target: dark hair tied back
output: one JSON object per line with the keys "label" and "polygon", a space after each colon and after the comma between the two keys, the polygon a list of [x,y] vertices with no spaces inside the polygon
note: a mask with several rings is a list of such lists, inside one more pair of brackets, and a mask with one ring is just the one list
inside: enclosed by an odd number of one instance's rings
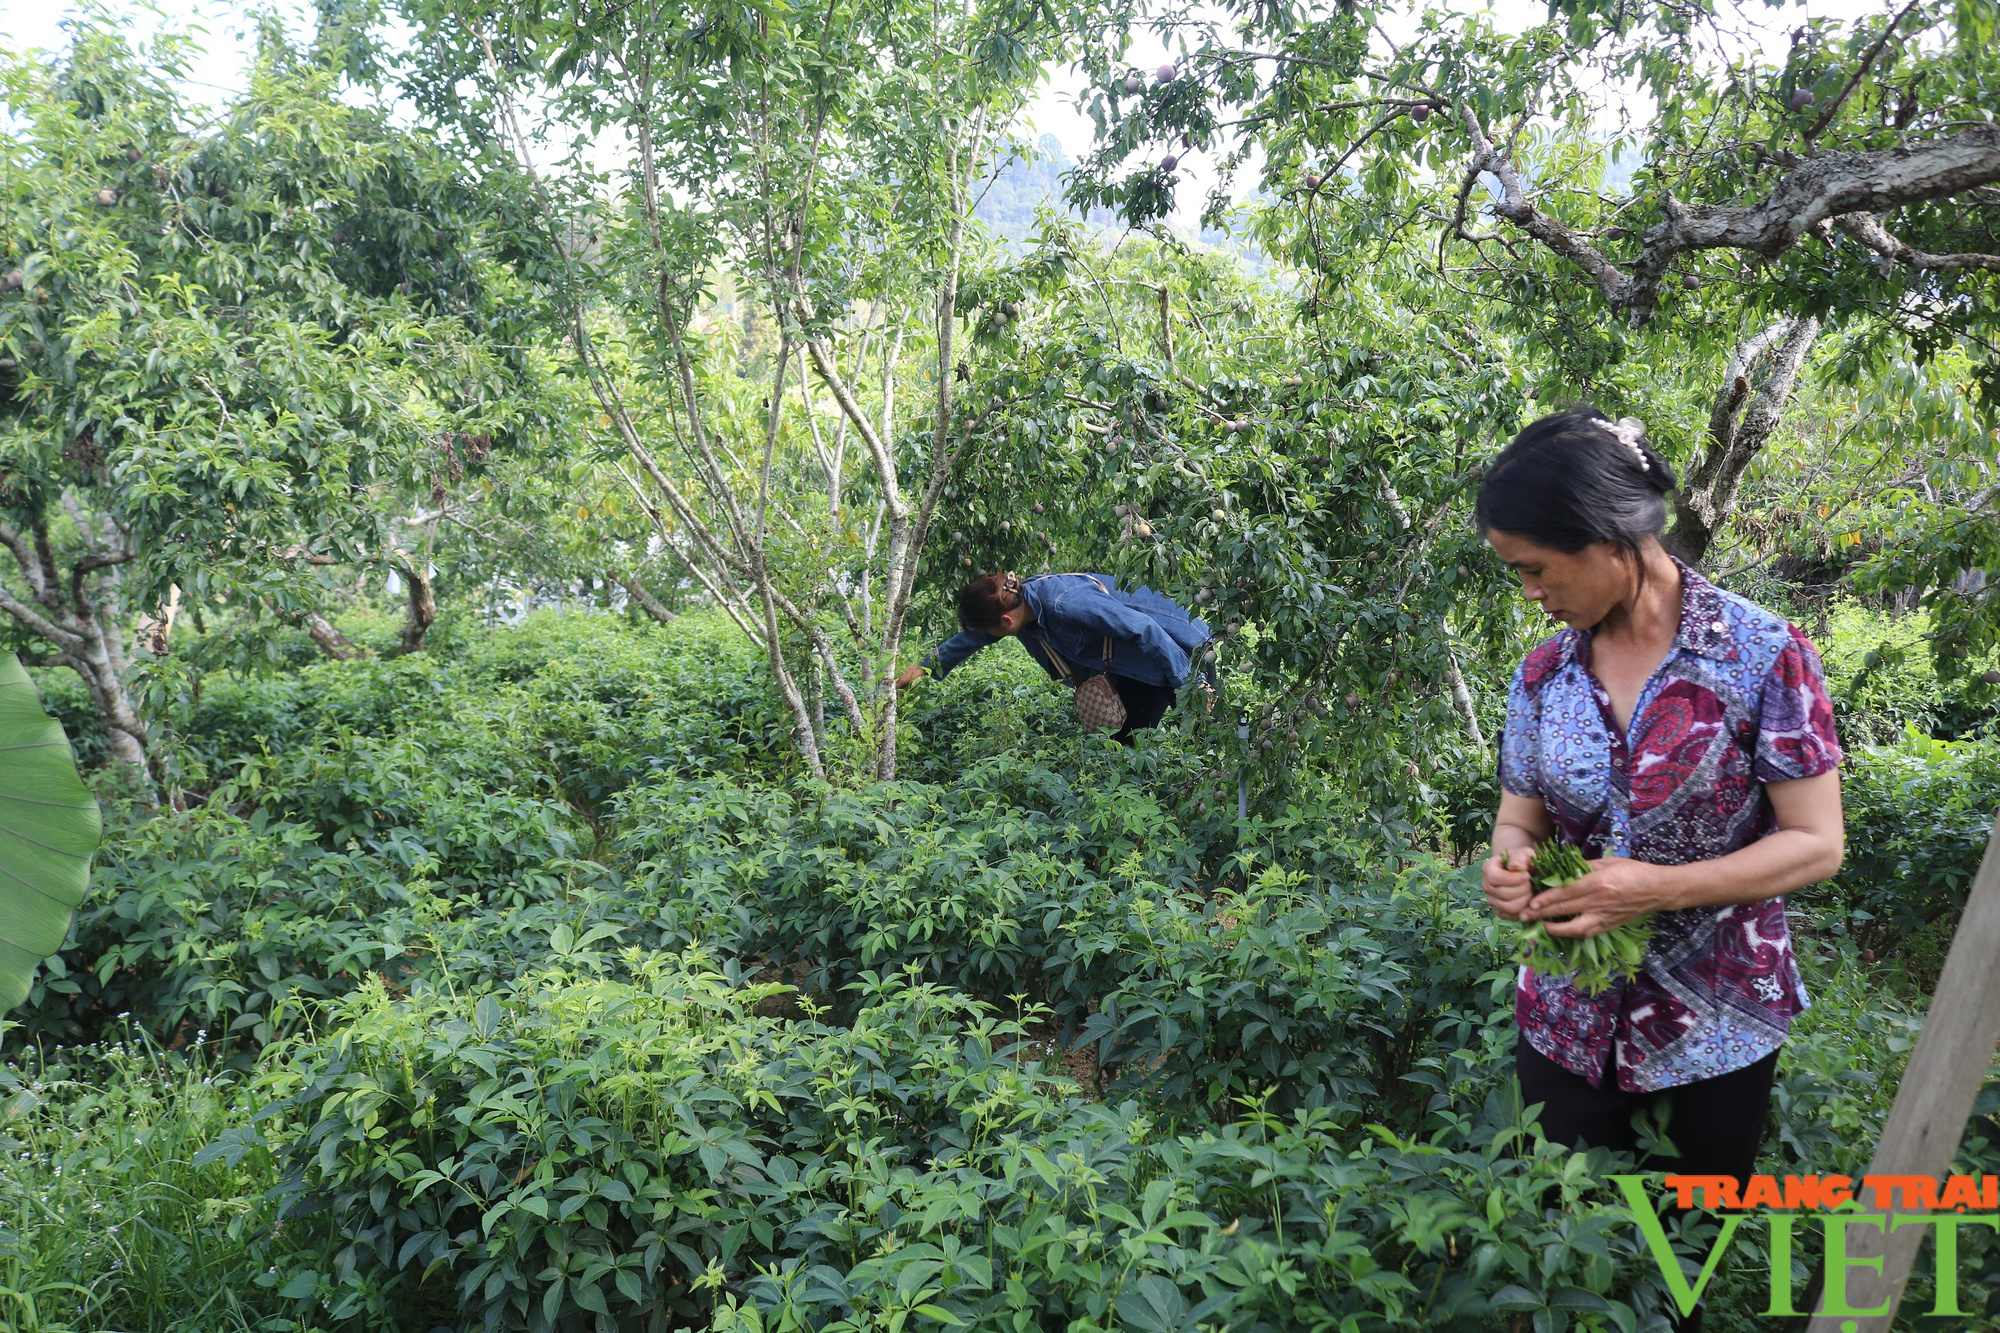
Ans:
{"label": "dark hair tied back", "polygon": [[1573,554],[1599,542],[1609,542],[1637,557],[1642,543],[1662,532],[1666,516],[1666,497],[1677,485],[1671,466],[1652,449],[1639,422],[1629,418],[1614,423],[1595,407],[1583,406],[1541,418],[1523,429],[1487,467],[1477,498],[1474,520],[1481,531],[1500,531],[1536,544]]}
{"label": "dark hair tied back", "polygon": [[961,629],[983,632],[998,624],[1004,615],[1020,605],[1022,598],[1021,581],[1016,574],[990,571],[975,578],[961,589],[958,598],[958,619]]}

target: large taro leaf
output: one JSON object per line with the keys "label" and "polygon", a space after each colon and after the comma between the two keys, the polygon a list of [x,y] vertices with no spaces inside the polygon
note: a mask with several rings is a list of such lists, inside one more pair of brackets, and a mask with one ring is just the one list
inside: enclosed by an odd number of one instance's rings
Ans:
{"label": "large taro leaf", "polygon": [[33,683],[14,653],[0,653],[0,1013],[26,999],[38,964],[60,947],[89,882],[90,862],[102,834],[99,808],[78,775],[72,751],[59,723],[43,712]]}

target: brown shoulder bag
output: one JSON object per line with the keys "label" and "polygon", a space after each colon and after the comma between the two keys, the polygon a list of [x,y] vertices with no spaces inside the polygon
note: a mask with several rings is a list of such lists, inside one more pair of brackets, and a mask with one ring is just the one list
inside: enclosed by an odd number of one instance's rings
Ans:
{"label": "brown shoulder bag", "polygon": [[[1074,683],[1073,702],[1075,715],[1080,725],[1087,731],[1121,730],[1127,723],[1127,714],[1123,701],[1109,677],[1112,654],[1112,639],[1108,635],[1103,638],[1103,654],[1101,671],[1076,681],[1076,671],[1058,650],[1044,631],[1041,637],[1042,644],[1063,680]],[[1092,582],[1102,592],[1109,592],[1093,577]]]}

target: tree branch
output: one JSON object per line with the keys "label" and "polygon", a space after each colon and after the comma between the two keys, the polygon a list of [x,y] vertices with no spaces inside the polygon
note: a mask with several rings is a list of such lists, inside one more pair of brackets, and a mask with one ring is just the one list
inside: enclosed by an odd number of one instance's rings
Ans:
{"label": "tree branch", "polygon": [[106,568],[112,568],[129,562],[136,557],[130,552],[113,554],[98,554],[86,556],[79,559],[74,567],[79,574]]}
{"label": "tree branch", "polygon": [[1817,222],[1853,212],[1881,213],[2000,181],[2000,125],[1981,125],[1944,139],[1889,150],[1828,153],[1806,161],[1777,183],[1761,203],[1745,207],[1695,205],[1647,231],[1641,240],[1648,252],[1734,247],[1776,258]]}
{"label": "tree branch", "polygon": [[36,595],[43,605],[53,611],[62,610],[59,568],[55,559],[45,516],[38,512],[34,516],[31,528],[35,552],[44,573],[44,586]]}
{"label": "tree branch", "polygon": [[1871,213],[1851,213],[1832,219],[1832,225],[1873,251],[1888,259],[1921,269],[1940,270],[1978,269],[2000,273],[2000,255],[1977,253],[1935,254],[1915,249],[1888,232],[1878,217]]}
{"label": "tree branch", "polygon": [[1684,204],[1667,193],[1659,203],[1665,218],[1642,233],[1639,256],[1626,270],[1609,259],[1582,234],[1538,208],[1510,154],[1492,142],[1472,108],[1461,100],[1454,105],[1475,149],[1469,171],[1490,173],[1501,186],[1492,211],[1590,276],[1609,305],[1625,311],[1633,326],[1644,326],[1656,310],[1660,288],[1674,260],[1682,254],[1709,249],[1737,249],[1776,259],[1808,232],[1830,221],[1880,253],[1928,267],[2000,269],[2000,257],[1973,255],[1925,256],[1893,239],[1877,221],[1848,219],[1956,194],[2000,181],[2000,125],[1977,125],[1947,137],[1886,150],[1826,153],[1806,160],[1777,182],[1761,202],[1746,206]]}
{"label": "tree branch", "polygon": [[[723,582],[720,576],[706,569],[697,561],[690,559],[687,563],[688,568],[751,643],[762,646],[762,636],[743,614],[742,600],[734,588]],[[676,491],[668,484],[669,501],[675,501],[677,514],[695,535],[698,543],[707,545],[721,572],[729,570],[728,560],[719,543],[697,519],[690,523],[691,511],[683,512]],[[614,469],[625,482],[647,514],[651,517],[663,539],[672,542],[672,536],[658,510],[649,500],[635,478],[619,464],[614,462]],[[654,474],[656,482],[662,479]]]}
{"label": "tree branch", "polygon": [[[1704,559],[1732,510],[1742,476],[1776,429],[1804,361],[1820,330],[1818,319],[1788,315],[1741,344],[1733,355],[1711,416],[1711,445],[1703,460],[1675,498],[1676,519],[1665,545],[1692,565]],[[1769,353],[1769,362],[1753,391],[1750,384],[1751,369]]]}
{"label": "tree branch", "polygon": [[33,633],[60,646],[66,651],[82,648],[89,642],[86,635],[58,624],[45,618],[33,608],[13,597],[4,587],[0,585],[0,610],[12,616]]}
{"label": "tree branch", "polygon": [[653,619],[662,625],[671,624],[676,618],[675,614],[646,589],[635,574],[621,573],[613,576],[632,598]]}
{"label": "tree branch", "polygon": [[[1725,368],[1724,381],[1718,390],[1711,412],[1709,434],[1715,445],[1723,452],[1732,446],[1740,412],[1752,386],[1750,378],[1756,363],[1772,345],[1789,331],[1792,321],[1788,315],[1740,342],[1733,351]],[[1704,490],[1712,479],[1712,461],[1718,457],[1718,449],[1712,448],[1693,474],[1683,480],[1684,490]]]}
{"label": "tree branch", "polygon": [[423,554],[408,556],[399,552],[397,563],[407,583],[407,618],[399,633],[401,655],[422,651],[428,630],[436,620],[437,612],[432,581],[424,566],[426,562]]}
{"label": "tree branch", "polygon": [[1803,137],[1809,143],[1815,141],[1833,121],[1854,91],[1869,72],[1903,20],[1918,7],[1922,0],[1912,0],[1891,18],[1880,35],[1856,65],[1848,81]]}
{"label": "tree branch", "polygon": [[47,574],[33,547],[19,532],[4,523],[0,523],[0,545],[5,545],[13,555],[29,585],[30,595],[41,601],[46,601],[48,586]]}
{"label": "tree branch", "polygon": [[333,625],[316,612],[305,616],[304,624],[310,639],[323,655],[334,660],[350,660],[360,655],[359,650]]}
{"label": "tree branch", "polygon": [[819,339],[805,338],[804,343],[815,369],[846,417],[861,436],[875,460],[884,497],[894,518],[907,514],[907,508],[897,484],[897,471],[882,436],[877,432],[851,394],[830,353]]}

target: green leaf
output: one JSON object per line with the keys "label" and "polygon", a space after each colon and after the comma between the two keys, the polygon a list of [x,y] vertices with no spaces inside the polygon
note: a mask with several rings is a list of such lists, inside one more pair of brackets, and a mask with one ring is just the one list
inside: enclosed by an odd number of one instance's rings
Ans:
{"label": "green leaf", "polygon": [[99,808],[80,779],[71,749],[59,723],[43,712],[34,685],[14,653],[0,654],[0,1010],[10,1009],[28,996],[37,965],[61,946],[89,883],[91,858],[102,835]]}
{"label": "green leaf", "polygon": [[1186,1326],[1187,1307],[1184,1296],[1172,1282],[1158,1275],[1148,1274],[1119,1296],[1116,1306],[1121,1323],[1127,1328],[1153,1333],[1172,1333]]}
{"label": "green leaf", "polygon": [[316,1291],[318,1283],[318,1275],[310,1270],[301,1270],[293,1275],[279,1291],[279,1297],[298,1300],[310,1298]]}

